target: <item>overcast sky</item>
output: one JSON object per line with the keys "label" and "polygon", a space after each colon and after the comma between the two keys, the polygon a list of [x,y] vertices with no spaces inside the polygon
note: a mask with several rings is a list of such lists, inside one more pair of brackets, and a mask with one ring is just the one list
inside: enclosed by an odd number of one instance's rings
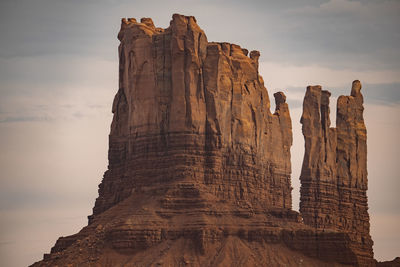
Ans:
{"label": "overcast sky", "polygon": [[173,13],[194,15],[210,41],[223,41],[235,43],[250,50],[261,51],[260,70],[271,98],[275,91],[282,90],[287,94],[294,127],[294,144],[292,148],[293,173],[292,177],[294,209],[298,209],[300,168],[304,151],[300,123],[301,105],[307,85],[319,84],[332,92],[331,103],[332,122],[335,120],[335,101],[340,94],[349,94],[352,80],[358,79],[362,81],[365,100],[365,117],[368,133],[369,202],[375,257],[380,260],[388,260],[400,255],[400,247],[399,146],[398,135],[400,128],[400,1],[300,0],[260,1],[192,0],[181,1],[77,0],[0,0],[0,149],[0,266],[25,266],[41,259],[43,253],[48,253],[58,237],[75,233],[87,224],[86,216],[90,214],[97,194],[97,187],[107,166],[108,133],[111,120],[111,106],[118,82],[117,35],[122,17],[152,17],[157,27],[167,27]]}

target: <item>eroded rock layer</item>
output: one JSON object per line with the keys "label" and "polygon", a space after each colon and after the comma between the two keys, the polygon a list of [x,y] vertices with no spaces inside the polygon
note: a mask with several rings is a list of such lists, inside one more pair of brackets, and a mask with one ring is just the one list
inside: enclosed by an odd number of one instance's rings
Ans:
{"label": "eroded rock layer", "polygon": [[360,91],[362,84],[358,81],[354,81],[352,87],[350,96],[339,96],[337,103],[337,113],[336,128],[330,128],[329,107],[329,92],[322,90],[320,86],[308,86],[303,105],[303,114],[301,119],[303,133],[305,140],[305,152],[301,175],[301,194],[300,211],[306,224],[321,230],[334,230],[348,234],[359,264],[363,265],[371,265],[373,260],[372,241],[369,232],[370,225],[369,220],[367,198],[367,164],[366,129],[363,118],[363,97]]}

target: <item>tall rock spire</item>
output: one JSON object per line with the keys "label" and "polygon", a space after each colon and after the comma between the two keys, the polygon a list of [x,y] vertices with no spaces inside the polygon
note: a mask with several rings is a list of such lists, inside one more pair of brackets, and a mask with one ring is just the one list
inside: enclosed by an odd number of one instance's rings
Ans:
{"label": "tall rock spire", "polygon": [[337,199],[336,178],[336,129],[330,127],[330,119],[329,98],[331,94],[329,91],[321,90],[321,86],[308,86],[303,104],[303,113],[301,119],[303,133],[305,141],[305,151],[301,174],[301,194],[300,211],[306,224],[311,225],[321,229],[336,225],[336,219],[333,213],[337,204],[331,205]]}
{"label": "tall rock spire", "polygon": [[321,90],[321,86],[308,86],[303,105],[303,114],[301,120],[305,142],[305,154],[300,178],[301,182],[301,194],[300,211],[305,223],[320,230],[334,230],[347,233],[358,259],[358,264],[365,265],[372,264],[373,255],[372,248],[373,243],[369,233],[369,220],[367,198],[366,194],[367,188],[367,154],[366,129],[363,118],[363,97],[361,93],[361,83],[357,80],[353,82],[350,96],[339,96],[337,103],[337,115],[336,128],[330,128],[329,107],[329,92]]}

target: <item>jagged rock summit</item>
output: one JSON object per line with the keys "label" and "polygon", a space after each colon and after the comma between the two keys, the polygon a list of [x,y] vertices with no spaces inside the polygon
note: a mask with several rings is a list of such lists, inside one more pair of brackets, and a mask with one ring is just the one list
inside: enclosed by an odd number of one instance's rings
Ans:
{"label": "jagged rock summit", "polygon": [[59,238],[49,254],[33,266],[346,266],[374,266],[367,208],[366,132],[362,117],[363,105],[360,82],[354,82],[350,97],[339,97],[337,129],[329,128],[329,93],[316,86],[307,88],[302,119],[306,148],[301,180],[301,214],[291,209],[290,150],[292,143],[292,124],[285,95],[281,92],[275,93],[276,110],[271,114],[269,97],[258,70],[259,52],[246,50],[235,44],[208,42],[205,34],[197,24],[195,18],[174,14],[169,27],[165,29],[155,27],[151,19],[123,19],[119,35],[119,89],[115,97],[112,109],[114,115],[109,138],[109,166],[99,187],[99,193],[88,225],[75,235]]}
{"label": "jagged rock summit", "polygon": [[339,96],[337,103],[337,113],[336,128],[330,128],[329,107],[329,92],[323,90],[318,86],[308,86],[304,101],[302,118],[303,132],[305,139],[305,153],[300,180],[302,184],[301,191],[300,211],[305,223],[319,229],[328,229],[346,232],[351,242],[352,249],[358,254],[359,261],[364,267],[373,256],[372,246],[373,242],[369,233],[369,220],[367,198],[367,157],[366,129],[363,118],[363,97],[361,93],[361,84],[358,80],[353,82],[350,96]]}

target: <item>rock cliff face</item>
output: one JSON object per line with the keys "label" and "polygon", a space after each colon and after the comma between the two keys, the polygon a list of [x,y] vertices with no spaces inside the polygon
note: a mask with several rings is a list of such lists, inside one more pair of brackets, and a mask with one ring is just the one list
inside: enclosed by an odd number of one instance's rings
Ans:
{"label": "rock cliff face", "polygon": [[[179,183],[193,183],[193,190],[200,190],[199,197],[206,192],[214,195],[221,200],[261,209],[270,208],[291,209],[290,158],[290,148],[292,143],[291,122],[287,105],[282,94],[278,96],[276,113],[271,115],[268,94],[258,73],[258,62],[259,52],[253,50],[248,57],[248,51],[236,45],[225,43],[208,43],[206,35],[198,26],[194,17],[174,15],[169,28],[163,30],[154,26],[151,19],[142,19],[140,24],[133,19],[123,20],[119,36],[120,73],[119,90],[114,100],[113,109],[114,116],[110,134],[109,167],[100,186],[99,195],[91,219],[136,192],[146,190],[146,186],[157,184],[164,186]],[[178,191],[187,190],[178,187]]]}
{"label": "rock cliff face", "polygon": [[362,84],[358,81],[354,81],[352,87],[350,96],[339,96],[337,103],[337,115],[336,128],[330,128],[329,107],[329,92],[322,90],[320,86],[308,86],[303,105],[303,114],[301,120],[305,142],[305,153],[300,180],[301,180],[301,194],[300,211],[305,223],[317,229],[337,231],[347,233],[351,241],[351,246],[357,255],[358,262],[364,265],[370,264],[373,258],[372,246],[373,242],[369,233],[369,220],[367,198],[366,194],[367,188],[367,162],[366,129],[363,118],[363,97],[360,91]]}
{"label": "rock cliff face", "polygon": [[274,94],[276,106],[275,112],[271,114],[268,93],[258,72],[259,52],[246,50],[235,44],[209,42],[194,18],[175,14],[168,29],[156,28],[150,18],[143,18],[140,23],[133,19],[123,20],[118,38],[121,42],[119,49],[119,87],[112,108],[114,114],[109,139],[109,166],[99,187],[99,194],[88,225],[75,235],[59,238],[52,250],[36,266],[64,266],[70,264],[81,266],[316,266],[373,265],[366,197],[366,141],[365,127],[362,121],[362,97],[356,83],[351,97],[340,97],[337,129],[329,129],[329,94],[318,87],[308,87],[304,105],[303,126],[306,142],[306,151],[302,174],[302,216],[291,209],[290,150],[292,143],[292,126],[285,95],[280,92]]}

